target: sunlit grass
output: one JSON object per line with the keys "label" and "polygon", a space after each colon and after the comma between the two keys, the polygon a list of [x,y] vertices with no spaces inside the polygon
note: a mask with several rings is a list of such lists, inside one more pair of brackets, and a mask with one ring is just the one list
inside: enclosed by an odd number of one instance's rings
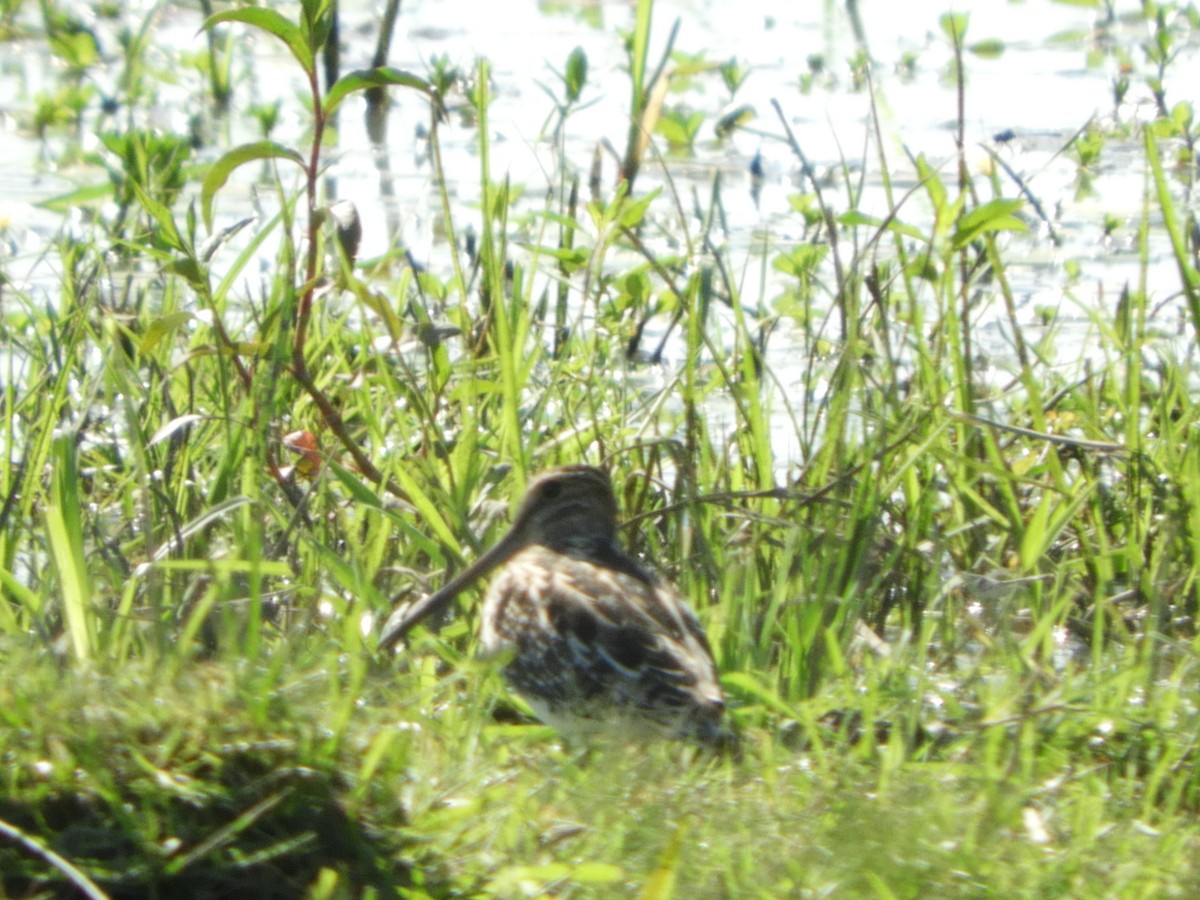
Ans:
{"label": "sunlit grass", "polygon": [[[478,220],[449,220],[444,234],[473,236],[442,248],[442,272],[412,272],[398,256],[364,262],[325,204],[313,146],[248,145],[189,175],[183,144],[136,132],[107,141],[111,183],[58,205],[106,195],[122,211],[59,243],[60,293],[50,299],[5,292],[0,331],[6,359],[0,525],[0,749],[7,761],[0,801],[0,890],[15,895],[92,889],[126,897],[239,891],[257,896],[1187,896],[1198,888],[1197,657],[1194,635],[1200,471],[1192,363],[1156,330],[1151,298],[1133,284],[1111,310],[1076,297],[1106,347],[1102,365],[1059,368],[1075,349],[1016,337],[1005,378],[981,371],[973,328],[980,305],[995,304],[1014,335],[1022,333],[1006,276],[1007,241],[1024,228],[1011,186],[910,161],[918,186],[898,197],[882,129],[864,166],[878,172],[892,208],[885,221],[859,215],[848,167],[836,192],[816,178],[791,138],[804,179],[795,206],[801,249],[760,246],[750,265],[778,273],[783,297],[744,297],[728,249],[715,243],[723,193],[718,181],[688,214],[668,173],[634,135],[622,165],[642,173],[632,197],[601,185],[590,199],[566,166],[537,205],[491,168],[488,65],[465,78],[440,61],[429,75],[349,73],[326,93],[317,62],[326,20],[311,2],[309,19],[249,6],[222,16],[282,40],[307,78],[317,142],[336,99],[381,85],[430,102],[433,157],[444,103],[477,125]],[[420,631],[397,660],[374,653],[373,629],[395,599],[427,591],[497,538],[526,479],[548,465],[584,461],[611,469],[631,547],[679,585],[706,624],[745,749],[740,759],[710,759],[692,748],[565,745],[507,693],[494,666],[475,659],[475,598],[466,595],[438,633]],[[1158,146],[1191,147],[1176,118],[1146,134],[1148,196],[1140,232],[1168,231],[1191,327],[1195,274]],[[222,254],[204,246],[230,177],[263,164],[262,218],[225,234]],[[788,395],[766,349],[781,339],[777,313],[804,352],[805,396]],[[652,3],[638,5],[632,122],[654,101],[646,48]],[[552,120],[562,148],[586,68],[575,58]],[[644,327],[678,336],[682,359],[662,365]],[[278,248],[272,273],[247,287],[250,264],[265,246]],[[802,456],[780,459],[774,435],[782,426]],[[960,57],[964,19],[942,22]],[[196,208],[177,202],[183,183],[199,192]]]}

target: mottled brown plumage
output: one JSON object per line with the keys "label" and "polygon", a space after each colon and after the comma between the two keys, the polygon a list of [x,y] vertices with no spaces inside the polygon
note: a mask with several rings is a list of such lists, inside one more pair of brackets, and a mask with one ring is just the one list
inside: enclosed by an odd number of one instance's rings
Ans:
{"label": "mottled brown plumage", "polygon": [[709,645],[697,619],[677,591],[626,553],[617,540],[616,504],[610,480],[602,470],[586,466],[568,466],[544,472],[531,483],[510,531],[475,563],[438,592],[392,615],[384,629],[380,646],[389,646],[403,637],[416,623],[443,607],[474,580],[500,565],[486,595],[482,615],[481,641],[486,652],[512,654],[504,672],[513,688],[523,696],[541,719],[566,732],[603,730],[634,738],[657,733],[723,745],[730,737],[723,723],[723,697]]}

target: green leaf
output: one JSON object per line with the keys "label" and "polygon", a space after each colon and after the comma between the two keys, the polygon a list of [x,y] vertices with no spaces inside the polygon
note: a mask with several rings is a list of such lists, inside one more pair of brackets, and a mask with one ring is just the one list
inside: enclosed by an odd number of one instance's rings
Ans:
{"label": "green leaf", "polygon": [[923,153],[918,155],[915,161],[919,181],[925,188],[935,212],[939,214],[944,208],[947,198],[947,192],[939,174],[930,164]]}
{"label": "green leaf", "polygon": [[661,190],[657,188],[645,196],[636,200],[625,202],[616,220],[618,225],[631,230],[636,228],[641,222],[650,203],[657,197]]}
{"label": "green leaf", "polygon": [[800,718],[800,712],[780,696],[777,690],[748,672],[732,672],[722,675],[721,682],[726,691],[737,696],[744,701],[756,702],[767,708],[789,718]]}
{"label": "green leaf", "polygon": [[374,69],[351,72],[339,79],[329,90],[323,104],[323,111],[327,117],[351,93],[372,88],[379,88],[393,86],[408,87],[426,94],[437,101],[439,96],[433,85],[425,79],[407,72],[388,67],[380,67]]}
{"label": "green leaf", "polygon": [[582,47],[576,47],[568,57],[564,81],[566,89],[566,98],[569,103],[575,103],[579,98],[586,82],[588,69],[588,58]]}
{"label": "green leaf", "polygon": [[969,15],[965,13],[945,13],[939,19],[939,25],[946,36],[955,46],[961,45],[969,24]]}
{"label": "green leaf", "polygon": [[205,30],[226,22],[237,22],[258,28],[281,39],[289,48],[306,73],[311,76],[314,72],[314,54],[304,33],[299,26],[293,23],[274,10],[255,7],[243,7],[236,9],[228,10],[209,17],[201,27]]}
{"label": "green leaf", "polygon": [[51,502],[46,504],[44,512],[48,538],[62,594],[63,614],[72,649],[79,660],[89,659],[94,651],[91,621],[91,585],[84,554],[83,518],[80,500],[82,493],[78,472],[76,434],[65,433],[53,439],[54,464],[51,488]]}
{"label": "green leaf", "polygon": [[331,8],[334,4],[333,0],[302,0],[301,6],[304,25],[310,37],[310,47],[319,48],[326,46],[332,31],[334,18]]}
{"label": "green leaf", "polygon": [[37,202],[36,206],[53,212],[66,213],[76,207],[105,202],[113,196],[113,187],[110,181],[93,184],[81,186],[69,192]]}
{"label": "green leaf", "polygon": [[792,249],[779,254],[772,261],[772,267],[783,274],[802,279],[811,277],[817,270],[828,254],[828,245],[802,244]]}
{"label": "green leaf", "polygon": [[293,161],[303,169],[306,165],[304,160],[296,151],[274,142],[264,141],[238,147],[228,152],[210,166],[202,182],[201,197],[201,206],[206,227],[211,231],[212,227],[212,205],[215,194],[226,182],[233,171],[243,164],[257,160],[272,159]]}
{"label": "green leaf", "polygon": [[[43,601],[43,596],[27,587],[7,569],[0,567],[0,586],[13,599],[17,600],[17,605],[36,614],[41,612]],[[4,618],[4,627],[13,630],[19,627],[16,622],[11,604],[0,604],[3,608],[0,613]]]}
{"label": "green leaf", "polygon": [[677,148],[690,146],[694,139],[696,130],[703,119],[703,114],[697,113],[690,117],[685,117],[675,112],[671,112],[659,119],[655,130],[666,139],[671,146]]}
{"label": "green leaf", "polygon": [[967,48],[969,52],[978,57],[988,59],[998,58],[1004,53],[1006,46],[1003,41],[996,39],[989,39],[973,43]]}
{"label": "green leaf", "polygon": [[604,884],[619,882],[626,877],[625,871],[620,867],[613,864],[597,862],[586,862],[578,865],[570,872],[571,881],[579,883]]}
{"label": "green leaf", "polygon": [[641,893],[642,900],[671,900],[675,895],[678,872],[683,863],[683,848],[688,827],[687,819],[683,819],[677,824],[660,857],[656,868],[650,875]]}
{"label": "green leaf", "polygon": [[100,50],[95,36],[90,29],[80,25],[59,30],[49,35],[48,42],[53,53],[73,68],[79,70],[87,69],[100,59]]}
{"label": "green leaf", "polygon": [[963,248],[985,232],[994,232],[1004,230],[1024,232],[1028,230],[1026,223],[1014,214],[1023,207],[1024,202],[1016,199],[996,199],[983,204],[960,217],[952,239],[952,247],[956,250]]}
{"label": "green leaf", "polygon": [[206,286],[206,271],[193,255],[185,255],[174,259],[168,268],[171,272],[185,279],[197,292],[202,292]]}
{"label": "green leaf", "polygon": [[586,248],[574,247],[558,247],[520,243],[523,248],[534,250],[540,255],[547,256],[556,260],[569,272],[573,272],[583,267],[589,259],[591,254]]}
{"label": "green leaf", "polygon": [[1196,267],[1185,229],[1183,217],[1176,207],[1172,185],[1163,169],[1154,122],[1143,131],[1146,158],[1150,164],[1155,192],[1164,226],[1172,248],[1192,322],[1193,331],[1200,334],[1200,272]]}
{"label": "green leaf", "polygon": [[[151,447],[171,437],[182,429],[202,421],[204,417],[198,414],[192,413],[175,417],[156,430],[147,443],[146,447]],[[186,313],[175,313],[174,316],[191,316]]]}
{"label": "green leaf", "polygon": [[1193,119],[1193,109],[1191,103],[1187,101],[1180,101],[1173,106],[1170,112],[1170,119],[1177,129],[1179,134],[1186,135],[1189,130]]}
{"label": "green leaf", "polygon": [[889,231],[912,238],[919,241],[924,241],[927,237],[926,233],[917,227],[905,223],[895,218],[886,220],[867,215],[857,210],[851,210],[837,217],[838,224],[848,227],[857,227],[862,226],[876,228],[885,228]]}
{"label": "green leaf", "polygon": [[130,185],[140,204],[158,224],[160,228],[158,236],[161,241],[173,250],[183,253],[190,251],[179,232],[167,205],[154,198],[139,183],[131,181]]}
{"label": "green leaf", "polygon": [[[404,533],[405,539],[422,548],[423,552],[432,555],[439,553],[441,548],[435,540],[431,540],[424,529],[418,530],[406,519],[389,506],[385,506],[375,492],[363,482],[361,477],[330,458],[326,463],[329,472],[347,489],[354,500],[366,506],[378,510],[398,525]],[[433,530],[451,547],[457,551],[459,546],[452,533],[437,514],[436,505],[421,492],[415,491],[414,507],[433,525]],[[400,479],[402,488],[412,487],[412,482],[405,477]]]}

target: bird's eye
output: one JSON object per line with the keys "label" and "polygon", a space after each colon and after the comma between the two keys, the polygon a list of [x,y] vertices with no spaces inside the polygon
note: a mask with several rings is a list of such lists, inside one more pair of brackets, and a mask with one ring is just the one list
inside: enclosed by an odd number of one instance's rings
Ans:
{"label": "bird's eye", "polygon": [[542,489],[542,497],[546,500],[553,500],[561,494],[562,488],[562,484],[557,481],[552,481],[545,484]]}

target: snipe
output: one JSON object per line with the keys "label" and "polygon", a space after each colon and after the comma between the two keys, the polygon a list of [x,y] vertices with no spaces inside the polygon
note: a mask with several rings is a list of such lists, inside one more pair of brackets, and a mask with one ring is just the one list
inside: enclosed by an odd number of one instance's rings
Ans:
{"label": "snipe", "polygon": [[512,653],[504,672],[511,686],[526,699],[539,718],[564,732],[604,731],[634,738],[657,733],[723,746],[732,740],[723,723],[724,702],[711,651],[699,621],[676,590],[629,555],[617,541],[616,503],[609,476],[597,468],[579,465],[552,469],[532,480],[510,531],[471,566],[437,592],[393,614],[385,626],[379,645],[392,646],[420,621],[443,607],[472,582],[499,566],[486,595],[482,613],[481,640],[485,653]]}

